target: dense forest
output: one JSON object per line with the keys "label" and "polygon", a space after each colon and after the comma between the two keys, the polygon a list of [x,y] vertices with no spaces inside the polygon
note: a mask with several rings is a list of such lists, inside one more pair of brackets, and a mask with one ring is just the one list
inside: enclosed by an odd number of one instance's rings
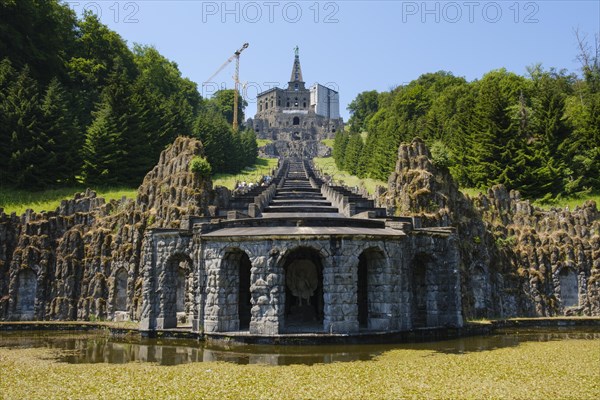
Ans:
{"label": "dense forest", "polygon": [[[0,186],[39,189],[79,182],[91,185],[137,185],[156,162],[161,151],[179,135],[197,136],[204,143],[207,157],[213,172],[235,172],[254,163],[257,155],[256,138],[252,130],[232,131],[231,126],[234,91],[223,90],[210,99],[202,99],[195,83],[182,77],[177,65],[160,54],[155,48],[136,44],[130,48],[120,36],[101,23],[95,14],[87,13],[79,20],[71,9],[57,0],[0,0]],[[240,101],[240,123],[243,119],[244,102]]]}
{"label": "dense forest", "polygon": [[528,76],[521,76],[502,69],[491,71],[478,80],[469,82],[448,72],[427,73],[406,85],[397,87],[388,92],[367,91],[358,95],[348,107],[351,114],[348,131],[336,136],[333,154],[338,167],[358,176],[386,180],[396,163],[398,144],[418,136],[427,142],[438,166],[447,167],[462,187],[486,188],[494,184],[503,184],[512,189],[518,189],[525,197],[546,200],[600,190],[600,49],[596,40],[592,46],[578,34],[582,77],[553,69],[545,70],[539,65],[528,68]]}

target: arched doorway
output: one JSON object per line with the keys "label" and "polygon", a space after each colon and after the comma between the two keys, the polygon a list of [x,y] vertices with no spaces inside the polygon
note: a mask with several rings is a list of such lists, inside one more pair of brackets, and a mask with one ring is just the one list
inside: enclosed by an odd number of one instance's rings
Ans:
{"label": "arched doorway", "polygon": [[376,276],[384,272],[385,258],[382,252],[378,249],[372,248],[364,251],[360,254],[357,272],[357,294],[358,320],[360,329],[379,328],[378,324],[372,323],[381,320],[389,320],[388,316],[382,314],[379,310],[385,308],[382,303],[377,303],[373,297],[376,287]]}
{"label": "arched doorway", "polygon": [[[236,299],[235,303],[236,313],[228,317],[238,319],[237,329],[242,330],[249,330],[251,318],[251,293],[250,289],[251,283],[251,271],[252,265],[247,253],[239,249],[232,249],[227,251],[223,259],[221,268],[222,272],[232,277],[237,277],[237,279],[231,279],[224,290],[228,297]],[[228,299],[228,306],[234,305]],[[220,318],[227,318],[224,314]]]}
{"label": "arched doorway", "polygon": [[483,318],[487,317],[488,282],[487,276],[485,272],[483,267],[478,265],[479,266],[475,266],[471,274],[471,282],[473,298],[474,312],[476,318]]}
{"label": "arched doorway", "polygon": [[293,118],[293,123],[291,124],[296,125],[300,125],[300,121],[299,116],[298,118],[297,116]]}
{"label": "arched doorway", "polygon": [[16,313],[21,320],[30,320],[34,319],[35,313],[35,305],[37,286],[37,277],[35,272],[30,268],[21,270],[18,274],[17,281]]}
{"label": "arched doorway", "polygon": [[193,316],[193,273],[192,262],[190,258],[183,254],[175,254],[168,259],[161,274],[162,275],[163,287],[160,293],[160,309],[159,318],[163,319],[163,328],[174,328],[180,326],[187,326],[191,324],[191,319]]}
{"label": "arched doorway", "polygon": [[120,268],[115,275],[115,295],[114,310],[119,312],[123,312],[127,311],[127,284],[128,276],[127,272],[124,268]]}
{"label": "arched doorway", "polygon": [[428,269],[429,269],[430,257],[424,254],[416,255],[412,264],[412,277],[411,281],[412,293],[412,323],[413,327],[423,327],[427,326],[428,305],[428,296],[429,286],[427,281]]}
{"label": "arched doorway", "polygon": [[285,331],[293,332],[323,331],[323,274],[321,257],[316,250],[306,247],[301,247],[290,252],[284,259],[285,283]]}
{"label": "arched doorway", "polygon": [[574,307],[579,305],[579,298],[578,281],[576,273],[570,268],[565,267],[560,270],[559,277],[561,302],[563,307]]}

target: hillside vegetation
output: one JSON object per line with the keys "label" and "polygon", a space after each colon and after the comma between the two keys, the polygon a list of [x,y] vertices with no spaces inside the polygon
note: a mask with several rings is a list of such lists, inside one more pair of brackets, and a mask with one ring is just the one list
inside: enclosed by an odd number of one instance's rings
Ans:
{"label": "hillside vegetation", "polygon": [[[425,74],[413,81],[387,92],[370,91],[359,94],[348,107],[351,113],[349,132],[338,133],[333,148],[333,155],[339,168],[359,177],[386,180],[395,165],[399,144],[419,136],[427,143],[437,166],[447,167],[461,187],[485,189],[495,184],[503,184],[510,189],[518,189],[525,197],[550,202],[556,198],[600,192],[600,42],[590,44],[578,35],[581,53],[578,58],[582,61],[581,76],[554,69],[544,69],[540,64],[529,68],[526,77],[501,69],[495,70],[472,82],[443,71]],[[360,134],[367,131],[366,139]]]}
{"label": "hillside vegetation", "polygon": [[[214,173],[235,173],[254,163],[257,155],[256,137],[252,129],[235,132],[231,129],[234,95],[232,90],[219,90],[212,99],[202,99],[195,83],[183,77],[176,63],[167,59],[153,47],[136,44],[131,47],[116,33],[100,22],[99,18],[89,11],[79,20],[68,5],[57,0],[0,1],[0,187],[38,190],[50,187],[62,187],[82,183],[93,186],[136,186],[156,163],[160,152],[180,135],[197,137],[202,140],[207,158]],[[239,122],[243,122],[245,102],[239,101]]]}

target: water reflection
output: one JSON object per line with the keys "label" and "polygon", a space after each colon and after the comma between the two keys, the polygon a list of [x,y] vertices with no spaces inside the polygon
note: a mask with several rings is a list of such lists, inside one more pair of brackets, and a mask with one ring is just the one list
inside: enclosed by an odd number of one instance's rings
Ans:
{"label": "water reflection", "polygon": [[110,338],[105,332],[83,333],[43,332],[0,332],[0,346],[12,348],[44,347],[58,350],[59,360],[70,363],[111,363],[150,362],[162,365],[174,365],[193,362],[226,361],[241,364],[263,364],[276,365],[328,363],[361,360],[369,360],[387,351],[398,349],[433,350],[438,352],[459,354],[476,351],[488,351],[500,348],[517,346],[525,341],[542,341],[575,339],[600,340],[600,332],[591,330],[534,330],[530,329],[525,331],[514,331],[498,332],[494,335],[470,337],[444,341],[421,343],[373,345],[276,346],[256,345],[231,346],[226,348],[211,347],[196,341],[174,340],[140,339],[129,340]]}

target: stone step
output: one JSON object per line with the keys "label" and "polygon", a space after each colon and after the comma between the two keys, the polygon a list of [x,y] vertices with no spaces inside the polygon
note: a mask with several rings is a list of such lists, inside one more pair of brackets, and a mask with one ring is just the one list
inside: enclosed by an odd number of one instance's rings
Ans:
{"label": "stone step", "polygon": [[286,187],[277,190],[277,194],[294,193],[302,192],[309,193],[321,193],[321,190],[318,188],[313,188],[309,187],[305,188],[293,187],[289,187],[285,188]]}
{"label": "stone step", "polygon": [[326,200],[310,199],[304,200],[306,199],[274,199],[271,203],[271,205],[276,206],[325,206],[332,207],[331,202]]}
{"label": "stone step", "polygon": [[273,206],[269,205],[262,213],[267,213],[271,212],[276,213],[338,213],[338,209],[334,207],[326,207],[312,206],[308,207],[304,206]]}

